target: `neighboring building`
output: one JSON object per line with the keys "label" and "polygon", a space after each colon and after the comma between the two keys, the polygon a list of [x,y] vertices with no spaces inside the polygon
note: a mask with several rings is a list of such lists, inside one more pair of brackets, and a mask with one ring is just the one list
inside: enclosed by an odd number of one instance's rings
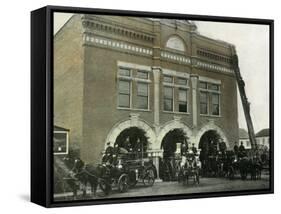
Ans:
{"label": "neighboring building", "polygon": [[245,129],[239,128],[239,146],[242,142],[246,150],[247,149],[251,149],[251,145],[248,133]]}
{"label": "neighboring building", "polygon": [[268,127],[267,129],[263,129],[256,134],[256,139],[258,147],[262,149],[269,149],[270,145],[269,131]]}
{"label": "neighboring building", "polygon": [[[228,148],[233,148],[233,143],[238,140],[238,128],[237,95],[236,81],[231,62],[231,58],[235,51],[234,46],[228,43],[203,36],[197,32],[197,27],[192,22],[180,20],[156,19],[113,16],[83,15],[76,15],[72,17],[60,30],[54,37],[54,124],[70,129],[70,146],[79,145],[81,157],[85,162],[101,162],[101,153],[106,147],[107,141],[111,144],[129,141],[140,142],[147,141],[144,148],[158,168],[158,158],[163,156],[163,151],[167,148],[165,144],[168,134],[180,129],[196,147],[205,148],[202,144],[209,143],[210,137],[217,135],[225,141]],[[133,135],[129,130],[133,130],[140,135]],[[129,134],[129,139],[125,137],[125,132]],[[174,145],[179,142],[167,142]]]}

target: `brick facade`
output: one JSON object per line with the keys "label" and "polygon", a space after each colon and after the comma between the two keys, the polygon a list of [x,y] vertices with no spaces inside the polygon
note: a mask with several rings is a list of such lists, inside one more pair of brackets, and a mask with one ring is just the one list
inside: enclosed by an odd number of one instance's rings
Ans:
{"label": "brick facade", "polygon": [[[101,162],[101,153],[105,147],[106,142],[114,143],[118,135],[125,129],[131,127],[138,127],[144,130],[149,138],[149,150],[154,157],[161,156],[160,144],[163,138],[169,131],[178,128],[182,129],[197,147],[201,137],[208,129],[217,131],[230,149],[238,138],[238,122],[236,82],[231,63],[232,50],[234,46],[228,43],[211,39],[199,34],[195,25],[187,21],[110,16],[74,15],[54,37],[54,121],[56,125],[64,127],[70,130],[70,146],[75,145],[80,148],[81,158],[87,162]],[[178,104],[179,100],[179,87],[174,87],[173,101],[174,111],[170,112],[164,111],[163,101],[164,75],[173,76],[175,83],[182,77],[187,78],[187,85],[188,101],[187,112],[179,112]],[[199,85],[200,81],[218,84],[220,88],[220,105],[219,115],[200,115],[200,92]],[[132,71],[130,108],[118,108],[118,70],[119,66],[128,68]],[[148,110],[138,110],[136,106],[137,88],[138,80],[134,79],[138,70],[144,70],[148,72]]]}

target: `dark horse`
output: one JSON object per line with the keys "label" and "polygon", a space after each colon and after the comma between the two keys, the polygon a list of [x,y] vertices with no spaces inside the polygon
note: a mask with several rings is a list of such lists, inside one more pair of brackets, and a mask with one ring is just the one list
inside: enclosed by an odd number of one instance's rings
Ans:
{"label": "dark horse", "polygon": [[83,198],[84,196],[85,198],[86,194],[87,185],[90,184],[91,188],[91,196],[96,196],[96,192],[99,185],[103,191],[107,196],[111,190],[111,186],[109,181],[107,180],[108,176],[105,176],[109,173],[108,170],[109,170],[107,167],[100,164],[95,166],[96,165],[90,164],[85,164],[80,158],[76,158],[74,161],[73,174],[74,172],[75,176],[83,186]]}

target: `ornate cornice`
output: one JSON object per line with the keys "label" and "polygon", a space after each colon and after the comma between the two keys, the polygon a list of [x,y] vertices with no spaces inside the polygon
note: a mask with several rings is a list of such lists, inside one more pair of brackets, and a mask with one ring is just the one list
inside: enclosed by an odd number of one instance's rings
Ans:
{"label": "ornate cornice", "polygon": [[135,40],[139,40],[150,43],[153,43],[154,37],[154,35],[150,33],[146,32],[142,30],[134,29],[129,27],[125,27],[117,24],[118,23],[113,23],[109,21],[103,20],[101,20],[101,18],[93,16],[88,16],[86,15],[82,17],[82,24],[85,29],[96,30],[100,31],[105,32],[108,34],[112,34],[119,35],[130,38]]}
{"label": "ornate cornice", "polygon": [[[124,41],[117,40],[103,37],[87,33],[85,33],[83,39],[85,45],[92,45],[103,48],[108,48],[113,50],[131,53],[143,56],[152,57],[153,55],[153,49],[148,47],[138,45]],[[219,72],[224,73],[233,74],[233,69],[220,65],[211,63],[201,60],[197,57],[190,57],[180,54],[165,50],[161,50],[161,60],[169,61],[180,64],[189,65],[195,68],[200,68],[206,70]]]}

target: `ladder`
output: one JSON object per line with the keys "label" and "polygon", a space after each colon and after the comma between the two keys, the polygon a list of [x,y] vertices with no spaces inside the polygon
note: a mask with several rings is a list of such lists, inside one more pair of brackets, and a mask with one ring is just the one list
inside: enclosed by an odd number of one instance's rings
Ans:
{"label": "ladder", "polygon": [[241,75],[239,66],[238,57],[235,50],[235,47],[232,46],[232,62],[234,70],[234,73],[236,78],[240,96],[242,103],[243,108],[246,121],[248,130],[249,138],[251,144],[251,148],[255,155],[256,154],[257,156],[258,150],[257,143],[256,141],[254,129],[250,113],[250,104],[246,95],[245,88],[245,83]]}

